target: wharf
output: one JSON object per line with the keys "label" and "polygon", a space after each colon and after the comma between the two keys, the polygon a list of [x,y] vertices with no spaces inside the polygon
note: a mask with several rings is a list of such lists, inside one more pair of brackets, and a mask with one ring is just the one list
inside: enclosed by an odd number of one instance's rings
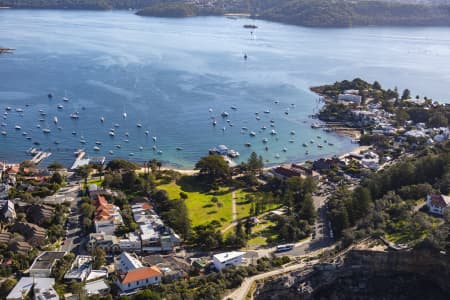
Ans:
{"label": "wharf", "polygon": [[73,170],[85,165],[89,164],[90,160],[88,158],[84,158],[86,153],[84,152],[86,151],[79,151],[75,160],[73,164],[70,169],[72,169]]}
{"label": "wharf", "polygon": [[38,151],[31,154],[34,154],[33,158],[30,160],[37,165],[38,164],[43,160],[47,158],[53,153],[50,152]]}

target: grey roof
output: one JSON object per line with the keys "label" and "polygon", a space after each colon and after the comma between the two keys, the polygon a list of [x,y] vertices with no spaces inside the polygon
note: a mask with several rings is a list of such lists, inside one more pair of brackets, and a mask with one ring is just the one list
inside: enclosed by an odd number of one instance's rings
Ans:
{"label": "grey roof", "polygon": [[85,287],[86,293],[89,297],[91,295],[101,294],[101,291],[109,289],[109,287],[107,283],[103,280],[96,280],[98,281],[94,281],[86,283]]}
{"label": "grey roof", "polygon": [[34,284],[36,289],[46,289],[53,286],[55,281],[54,278],[40,278],[26,277],[22,277],[16,285],[11,291],[6,298],[7,300],[22,299],[23,297],[22,292],[24,292],[28,294]]}

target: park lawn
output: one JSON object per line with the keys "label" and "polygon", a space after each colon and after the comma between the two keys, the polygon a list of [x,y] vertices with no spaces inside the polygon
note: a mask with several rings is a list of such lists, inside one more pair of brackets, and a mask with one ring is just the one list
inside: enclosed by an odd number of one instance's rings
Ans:
{"label": "park lawn", "polygon": [[[224,228],[231,223],[232,217],[232,192],[225,188],[221,188],[217,193],[211,192],[188,191],[183,190],[181,186],[174,182],[171,183],[158,186],[159,189],[165,190],[168,194],[170,199],[180,199],[180,192],[183,192],[188,195],[186,202],[186,206],[188,210],[189,217],[193,227],[211,222],[215,220],[219,221]],[[214,196],[218,198],[218,203],[222,203],[222,208],[211,201]]]}
{"label": "park lawn", "polygon": [[268,239],[273,241],[278,239],[278,235],[277,234],[274,230],[275,223],[271,221],[264,218],[263,219],[259,221],[261,222],[252,228],[252,233],[250,238],[247,242],[247,245],[250,247],[266,246],[268,243]]}
{"label": "park lawn", "polygon": [[[252,205],[250,201],[246,200],[246,195],[249,193],[241,189],[235,192],[236,196],[236,204],[237,218],[240,219],[246,218],[250,216],[250,210]],[[273,203],[275,204],[269,204],[264,208],[266,208],[264,212],[270,211],[280,207],[282,205],[278,204]]]}
{"label": "park lawn", "polygon": [[103,180],[99,178],[97,179],[91,179],[87,181],[87,184],[83,184],[83,188],[85,189],[86,188],[90,185],[94,184],[100,187],[102,186],[103,182]]}
{"label": "park lawn", "polygon": [[249,194],[241,189],[235,192],[236,198],[236,205],[237,217],[238,219],[242,219],[247,217],[250,215],[251,203],[245,199],[247,194]]}

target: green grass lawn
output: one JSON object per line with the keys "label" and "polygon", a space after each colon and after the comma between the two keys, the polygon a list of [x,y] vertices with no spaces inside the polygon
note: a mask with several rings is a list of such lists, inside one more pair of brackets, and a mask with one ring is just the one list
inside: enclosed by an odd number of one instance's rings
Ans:
{"label": "green grass lawn", "polygon": [[[249,193],[241,189],[236,191],[236,203],[237,217],[238,219],[242,219],[248,217],[250,214],[250,210],[252,205],[250,201],[246,200],[246,195]],[[270,204],[265,207],[265,211],[269,211],[277,208],[280,207],[280,204]]]}
{"label": "green grass lawn", "polygon": [[[225,188],[220,189],[218,192],[209,192],[199,189],[195,192],[191,185],[186,187],[173,182],[172,183],[160,185],[158,188],[166,191],[171,199],[179,199],[180,192],[184,192],[188,195],[188,199],[186,200],[186,204],[191,221],[193,226],[195,226],[208,223],[214,220],[219,221],[222,225],[224,227],[231,223],[232,217],[232,198],[231,191]],[[211,200],[214,196],[218,198],[218,203],[213,203]]]}
{"label": "green grass lawn", "polygon": [[255,248],[259,246],[264,246],[268,244],[268,239],[271,240],[276,240],[278,237],[277,233],[274,230],[275,223],[271,221],[264,218],[262,219],[261,219],[259,224],[258,224],[252,228],[252,233],[250,238],[247,242],[247,245],[252,248]]}

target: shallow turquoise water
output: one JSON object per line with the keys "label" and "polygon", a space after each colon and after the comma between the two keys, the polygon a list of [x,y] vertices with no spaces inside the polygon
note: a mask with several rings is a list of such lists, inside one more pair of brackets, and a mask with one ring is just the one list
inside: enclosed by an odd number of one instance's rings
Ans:
{"label": "shallow turquoise water", "polygon": [[[415,93],[435,98],[447,97],[450,84],[450,28],[370,28],[348,29],[311,29],[257,21],[258,28],[253,35],[241,26],[249,20],[235,20],[219,17],[207,17],[183,19],[163,19],[138,17],[129,12],[121,12],[0,10],[0,46],[16,48],[15,54],[0,55],[0,112],[7,106],[24,108],[23,115],[12,110],[5,121],[7,136],[0,136],[0,159],[10,161],[26,159],[25,151],[36,141],[54,154],[46,162],[58,160],[69,166],[73,160],[73,150],[85,147],[89,155],[130,158],[140,161],[156,158],[186,168],[190,167],[214,145],[223,144],[239,151],[244,160],[254,150],[270,163],[302,160],[346,152],[353,147],[348,138],[309,128],[313,121],[307,117],[317,109],[316,96],[308,90],[309,86],[359,77],[372,81],[377,79],[384,85],[401,89],[408,87]],[[317,143],[325,139],[335,145],[321,148],[308,146],[310,154],[306,155],[302,143],[312,139]],[[114,138],[108,136],[109,129],[116,123],[120,125]],[[39,123],[52,130],[47,136],[35,126]],[[275,122],[276,137],[270,135],[270,119]],[[219,114],[227,110],[232,128]],[[78,110],[81,118],[75,122],[68,116]],[[39,122],[41,109],[47,113],[44,122]],[[153,150],[153,136],[157,137],[156,147],[162,154]],[[268,151],[264,150],[263,138],[269,139]],[[99,153],[93,150],[96,141],[101,142]],[[22,135],[23,130],[33,137],[30,142]],[[88,142],[84,147],[80,144],[80,135]],[[53,124],[53,116],[58,116],[58,126]],[[216,118],[217,126],[213,128],[211,116]],[[67,103],[61,101],[64,94],[70,99]],[[16,123],[22,127],[21,132],[14,129]],[[51,99],[46,98],[49,91],[55,96]],[[256,132],[255,138],[249,135],[250,130]],[[247,127],[249,132],[241,132],[241,127]],[[248,53],[248,61],[243,60],[244,53]],[[251,148],[245,147],[244,143],[252,143]],[[99,120],[102,115],[105,119],[103,125]],[[255,112],[259,112],[260,120],[256,119]],[[124,142],[127,131],[129,142]],[[126,110],[128,118],[121,117]]]}

